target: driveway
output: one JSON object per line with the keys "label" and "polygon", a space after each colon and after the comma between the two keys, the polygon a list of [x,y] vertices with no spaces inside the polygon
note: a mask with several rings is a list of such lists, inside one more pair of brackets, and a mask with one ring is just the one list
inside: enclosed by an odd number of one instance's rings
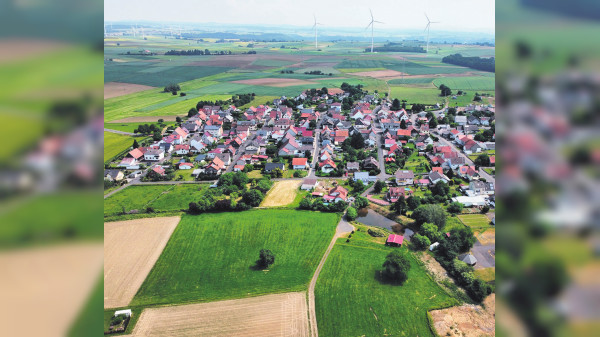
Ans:
{"label": "driveway", "polygon": [[478,240],[470,251],[475,257],[477,259],[477,263],[474,268],[476,269],[480,269],[492,267],[495,267],[495,245],[482,245]]}

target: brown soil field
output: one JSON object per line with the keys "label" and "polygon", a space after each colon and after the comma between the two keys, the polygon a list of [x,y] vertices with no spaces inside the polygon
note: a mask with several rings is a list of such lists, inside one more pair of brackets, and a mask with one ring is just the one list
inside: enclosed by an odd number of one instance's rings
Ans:
{"label": "brown soil field", "polygon": [[104,99],[112,98],[121,96],[133,93],[147,90],[156,88],[149,86],[136,84],[124,83],[113,82],[109,82],[104,84]]}
{"label": "brown soil field", "polygon": [[306,296],[304,292],[269,295],[242,299],[187,305],[144,309],[133,331],[132,336],[258,336],[262,337],[271,336],[309,336]]}
{"label": "brown soil field", "polygon": [[2,335],[9,336],[66,336],[73,323],[84,307],[93,289],[97,284],[101,272],[103,255],[102,242],[59,244],[48,247],[31,248],[0,252],[0,266],[3,276],[0,281],[0,299],[4,309],[2,317]]}
{"label": "brown soil field", "polygon": [[277,181],[271,189],[267,194],[264,200],[261,205],[263,207],[269,207],[284,206],[289,204],[293,202],[301,184],[302,180],[284,180],[282,181]]}
{"label": "brown soil field", "polygon": [[66,44],[55,41],[49,41],[38,39],[39,40],[31,39],[3,39],[0,43],[0,63],[15,61],[22,61],[27,58],[32,57],[38,57],[43,54],[52,52],[68,47]]}
{"label": "brown soil field", "polygon": [[[177,116],[175,115],[171,115],[167,116],[145,116],[131,117],[123,118],[118,120],[110,121],[110,123],[126,123],[147,122],[156,122],[159,120],[157,119],[162,119],[167,122],[168,121],[175,121]],[[185,115],[181,115],[181,117],[185,117]]]}
{"label": "brown soil field", "polygon": [[179,217],[159,217],[104,223],[104,308],[114,308],[128,305],[143,282],[163,250],[180,219]]}
{"label": "brown soil field", "polygon": [[402,72],[400,72],[393,70],[380,70],[378,71],[374,71],[360,72],[352,73],[352,75],[360,76],[363,77],[384,78],[390,78],[402,76]]}
{"label": "brown soil field", "polygon": [[465,305],[439,310],[431,311],[435,328],[440,336],[455,336],[468,337],[495,336],[495,294],[492,294],[484,300],[483,306],[475,305]]}
{"label": "brown soil field", "polygon": [[251,85],[259,85],[264,86],[281,87],[293,86],[304,85],[312,85],[317,84],[316,82],[306,81],[306,80],[283,78],[256,78],[258,79],[253,79],[234,81],[231,83],[235,83]]}

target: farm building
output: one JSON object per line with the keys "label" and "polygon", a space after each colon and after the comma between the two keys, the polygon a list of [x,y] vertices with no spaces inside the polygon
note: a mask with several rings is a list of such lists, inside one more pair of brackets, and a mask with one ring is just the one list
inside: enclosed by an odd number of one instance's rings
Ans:
{"label": "farm building", "polygon": [[457,202],[461,203],[465,206],[467,207],[476,206],[484,206],[486,202],[486,199],[482,196],[459,196],[457,197],[452,198],[452,202]]}
{"label": "farm building", "polygon": [[390,234],[387,239],[386,241],[386,245],[394,246],[398,247],[402,245],[404,238],[402,235]]}
{"label": "farm building", "polygon": [[115,311],[114,316],[125,315],[128,317],[131,317],[132,313],[131,309],[125,309],[123,310],[119,310]]}
{"label": "farm building", "polygon": [[301,189],[304,190],[310,190],[314,188],[318,185],[318,180],[316,179],[304,179],[303,184],[302,182]]}

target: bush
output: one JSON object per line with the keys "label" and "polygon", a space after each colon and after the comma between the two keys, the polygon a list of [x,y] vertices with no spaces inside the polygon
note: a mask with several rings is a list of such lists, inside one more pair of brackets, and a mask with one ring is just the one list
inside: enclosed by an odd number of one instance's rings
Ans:
{"label": "bush", "polygon": [[346,218],[349,220],[355,220],[358,214],[357,215],[357,210],[353,207],[349,207],[346,212]]}
{"label": "bush", "polygon": [[417,250],[424,250],[428,248],[431,244],[430,239],[425,236],[418,234],[412,235],[411,242]]}
{"label": "bush", "polygon": [[413,212],[412,217],[416,222],[418,226],[424,223],[433,223],[440,229],[444,227],[446,222],[446,214],[444,210],[441,206],[428,204],[420,206]]}
{"label": "bush", "polygon": [[275,256],[270,250],[266,249],[261,249],[260,253],[259,254],[259,258],[257,261],[257,265],[262,268],[266,268],[273,264],[275,260]]}
{"label": "bush", "polygon": [[448,212],[455,214],[457,214],[461,212],[464,206],[462,203],[456,202],[452,202],[447,208]]}
{"label": "bush", "polygon": [[146,213],[154,213],[155,211],[156,210],[152,207],[148,206],[146,209]]}
{"label": "bush", "polygon": [[369,202],[368,203],[368,199],[364,197],[356,197],[354,204],[355,208],[359,209],[362,208],[367,207]]}
{"label": "bush", "polygon": [[381,230],[377,229],[373,229],[369,228],[367,232],[369,232],[367,233],[373,237],[383,237],[387,234]]}
{"label": "bush", "polygon": [[491,208],[487,205],[484,205],[481,210],[481,212],[480,210],[481,214],[486,214],[490,209]]}
{"label": "bush", "polygon": [[382,275],[389,281],[393,283],[400,284],[404,283],[407,278],[407,273],[411,268],[410,262],[404,252],[399,250],[396,250],[387,255],[385,262],[383,264],[383,268]]}

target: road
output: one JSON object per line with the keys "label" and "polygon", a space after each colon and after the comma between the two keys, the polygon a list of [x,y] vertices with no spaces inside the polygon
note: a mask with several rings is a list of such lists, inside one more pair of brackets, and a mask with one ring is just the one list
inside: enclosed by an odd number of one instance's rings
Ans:
{"label": "road", "polygon": [[325,262],[327,259],[337,239],[354,230],[355,228],[345,220],[343,216],[342,217],[336,228],[336,232],[330,243],[319,264],[312,278],[309,286],[308,297],[309,323],[312,337],[318,337],[318,329],[316,317],[315,304],[315,298],[314,291],[317,280]]}
{"label": "road", "polygon": [[236,164],[239,159],[245,152],[245,148],[248,144],[250,142],[256,138],[256,132],[252,132],[240,146],[237,150],[235,155],[231,158],[231,162],[229,166],[227,168],[225,172],[226,173],[232,172],[233,168]]}
{"label": "road", "polygon": [[[452,149],[458,153],[461,157],[465,158],[465,162],[469,165],[471,166],[475,166],[475,165],[471,159],[459,149],[456,146],[456,145],[442,137],[439,137],[439,141],[442,145],[451,146]],[[494,177],[490,175],[482,169],[480,169],[479,172],[480,177],[485,178],[487,182],[491,182],[495,184],[495,179]]]}
{"label": "road", "polygon": [[377,134],[376,139],[376,145],[378,153],[378,160],[379,164],[380,172],[377,176],[379,180],[385,180],[390,177],[392,175],[388,175],[385,171],[385,165],[383,151],[382,146],[383,128],[382,130],[381,125],[378,120],[374,126],[374,130]]}
{"label": "road", "polygon": [[477,263],[475,266],[476,269],[480,269],[484,268],[495,267],[495,245],[482,245],[478,240],[474,245],[471,251],[473,255],[477,259]]}

